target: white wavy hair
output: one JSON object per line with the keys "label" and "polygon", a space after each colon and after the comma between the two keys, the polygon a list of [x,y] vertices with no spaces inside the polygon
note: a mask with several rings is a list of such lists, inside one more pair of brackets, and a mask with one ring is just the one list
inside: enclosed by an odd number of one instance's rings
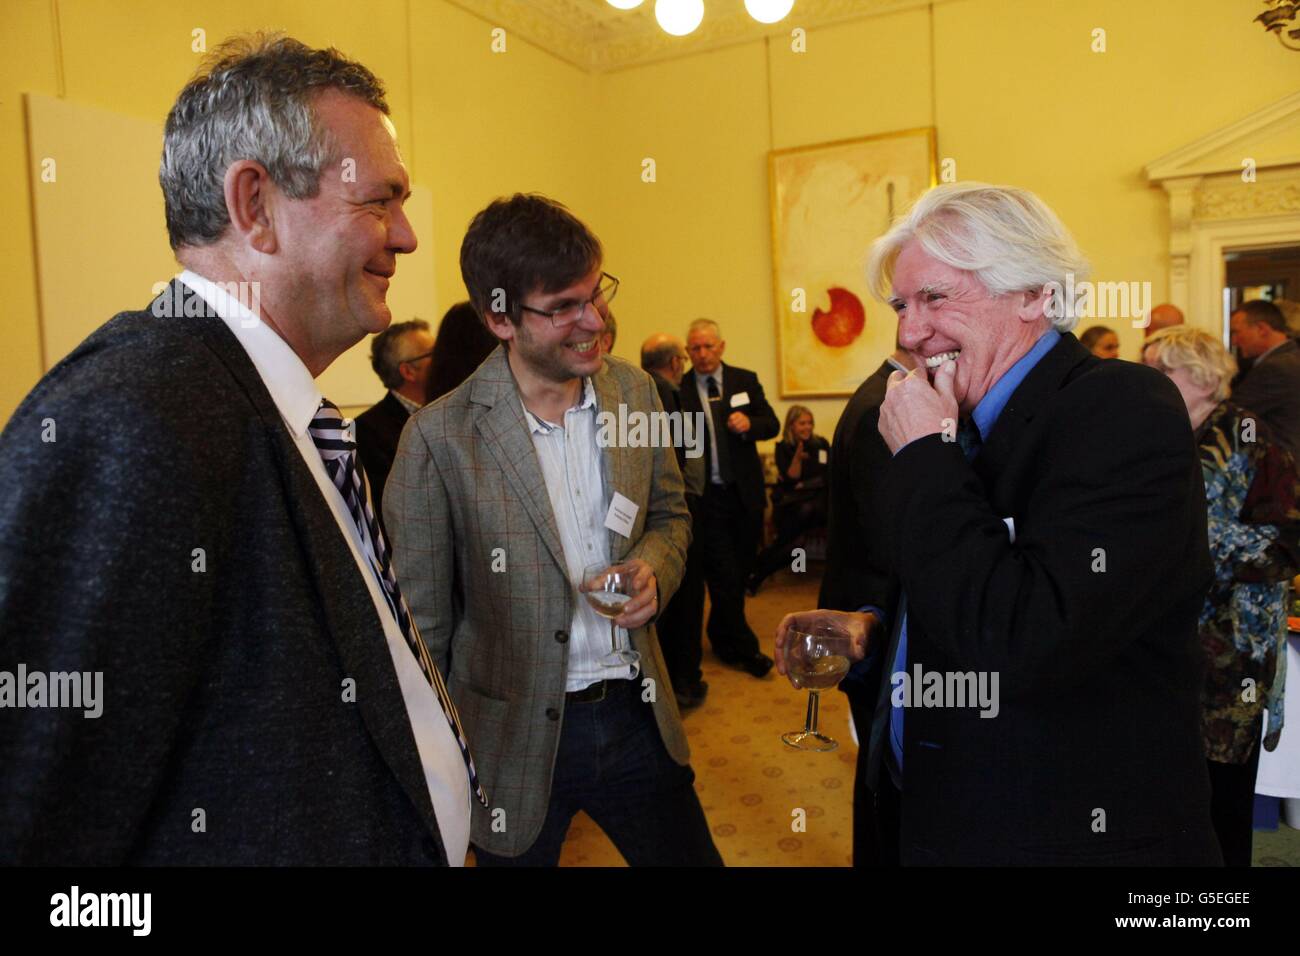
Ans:
{"label": "white wavy hair", "polygon": [[1065,302],[1068,275],[1073,288],[1089,273],[1089,265],[1074,239],[1052,210],[1031,192],[1013,187],[970,182],[941,185],[928,190],[890,230],[872,244],[867,265],[867,286],[882,302],[892,295],[892,274],[897,257],[906,244],[915,239],[929,255],[956,269],[972,273],[991,295],[1038,290],[1049,285],[1053,296],[1045,312],[1058,331],[1070,331],[1077,319],[1074,301]]}

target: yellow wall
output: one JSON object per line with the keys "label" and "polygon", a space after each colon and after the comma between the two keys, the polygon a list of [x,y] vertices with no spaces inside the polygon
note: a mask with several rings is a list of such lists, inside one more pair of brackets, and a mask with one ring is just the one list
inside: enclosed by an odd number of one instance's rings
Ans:
{"label": "yellow wall", "polygon": [[[203,26],[211,43],[235,30],[280,26],[311,44],[334,43],[384,77],[412,176],[433,194],[432,262],[437,314],[462,294],[456,251],[467,219],[492,196],[522,188],[559,197],[594,226],[608,249],[608,267],[626,281],[618,302],[619,354],[633,359],[640,340],[654,330],[682,331],[691,318],[706,314],[722,322],[730,360],[757,370],[775,400],[778,382],[772,293],[766,163],[767,150],[935,124],[940,156],[955,159],[959,178],[1015,183],[1037,191],[1062,215],[1091,257],[1097,280],[1152,281],[1157,301],[1166,295],[1168,226],[1165,196],[1140,176],[1144,163],[1280,98],[1300,85],[1300,54],[1285,51],[1250,20],[1257,5],[1247,0],[1092,0],[1085,3],[959,0],[809,31],[806,53],[793,53],[783,37],[600,76],[588,75],[511,36],[505,55],[489,51],[491,25],[439,0],[380,0],[359,9],[354,2],[138,0],[130,5],[58,0],[65,95],[120,112],[159,121],[199,59],[190,49],[192,29]],[[0,421],[7,416],[40,372],[39,326],[20,93],[60,94],[52,1],[7,0],[0,72],[0,211],[13,226],[0,237],[9,300],[0,360]],[[812,401],[821,432],[831,432],[842,401]],[[1123,355],[1135,355],[1140,332],[1120,329]],[[1093,28],[1106,29],[1107,52],[1091,52]],[[644,158],[655,159],[657,182],[641,181]],[[135,303],[105,303],[104,318]],[[878,308],[869,321],[888,321]]]}

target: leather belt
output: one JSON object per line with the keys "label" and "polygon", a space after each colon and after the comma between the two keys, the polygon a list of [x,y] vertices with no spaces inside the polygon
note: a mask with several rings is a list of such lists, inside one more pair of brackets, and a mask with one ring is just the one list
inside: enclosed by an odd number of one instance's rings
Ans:
{"label": "leather belt", "polygon": [[617,685],[621,685],[628,682],[624,679],[616,680],[601,680],[579,691],[566,692],[566,703],[587,703],[603,701],[617,689]]}

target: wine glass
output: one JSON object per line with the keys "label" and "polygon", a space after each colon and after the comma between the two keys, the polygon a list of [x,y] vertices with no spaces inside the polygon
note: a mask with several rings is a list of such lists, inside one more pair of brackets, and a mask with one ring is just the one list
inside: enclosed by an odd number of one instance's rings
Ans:
{"label": "wine glass", "polygon": [[849,634],[839,627],[828,622],[811,625],[806,631],[791,631],[785,655],[789,679],[795,688],[808,688],[809,696],[804,730],[782,734],[784,744],[796,749],[819,752],[828,752],[837,749],[838,742],[818,731],[820,691],[835,686],[849,670],[852,644]]}
{"label": "wine glass", "polygon": [[615,667],[631,665],[639,661],[640,653],[630,648],[619,648],[618,628],[613,621],[622,613],[623,607],[632,598],[631,591],[634,569],[626,565],[611,565],[599,563],[585,567],[582,584],[579,589],[596,612],[610,621],[611,637],[611,652],[599,659],[604,666]]}

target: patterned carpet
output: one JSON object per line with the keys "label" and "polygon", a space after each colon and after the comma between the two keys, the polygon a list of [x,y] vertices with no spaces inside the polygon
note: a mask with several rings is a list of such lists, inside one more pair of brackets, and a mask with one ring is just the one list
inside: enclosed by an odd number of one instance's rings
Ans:
{"label": "patterned carpet", "polygon": [[[803,727],[807,697],[773,672],[761,680],[719,664],[705,640],[703,671],[710,690],[704,704],[685,715],[699,795],[719,850],[728,866],[846,866],[850,864],[852,783],[857,750],[849,734],[849,710],[843,694],[833,690],[822,693],[820,729],[840,742],[838,750],[828,753],[798,752],[781,743],[780,735]],[[783,572],[773,576],[747,605],[747,617],[764,650],[771,656],[775,627],[784,613],[815,607],[820,569],[815,565],[804,575]],[[579,815],[572,825],[560,860],[563,866],[623,866],[624,861],[600,829],[586,815]]]}
{"label": "patterned carpet", "polygon": [[[839,741],[839,750],[822,754],[793,751],[779,740],[782,732],[802,729],[807,697],[773,672],[761,681],[719,664],[705,641],[704,672],[711,689],[705,704],[685,715],[699,795],[719,850],[728,866],[846,866],[850,864],[852,783],[857,750],[849,734],[849,711],[843,695],[833,690],[822,694],[821,730]],[[779,572],[747,606],[747,618],[770,656],[776,624],[786,612],[815,607],[820,568],[815,562],[806,575]],[[562,866],[624,866],[624,861],[601,830],[586,815],[578,815],[571,826],[561,858]],[[1300,831],[1283,824],[1275,831],[1255,833],[1255,866],[1300,866]],[[795,831],[796,810],[804,810],[804,831]]]}

